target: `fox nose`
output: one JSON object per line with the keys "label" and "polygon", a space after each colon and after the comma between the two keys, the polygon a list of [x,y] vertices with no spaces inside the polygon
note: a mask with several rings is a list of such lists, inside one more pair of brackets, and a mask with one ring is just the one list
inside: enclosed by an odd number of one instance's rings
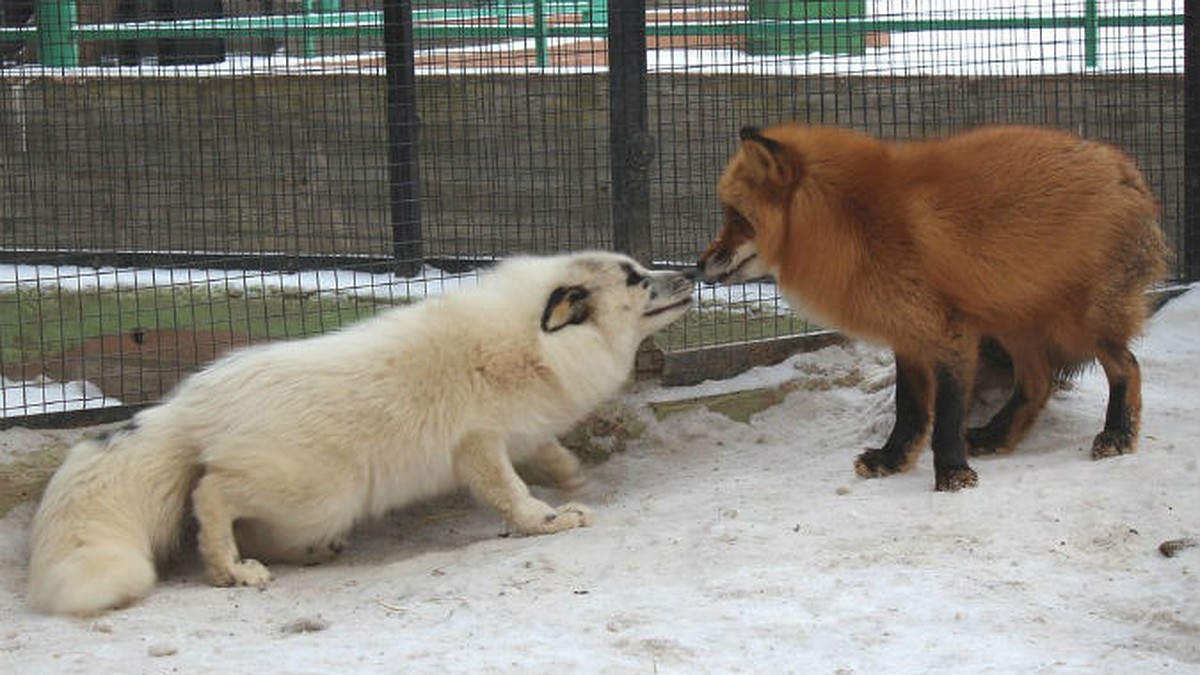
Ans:
{"label": "fox nose", "polygon": [[688,269],[684,272],[691,280],[701,282],[707,284],[711,284],[716,283],[717,279],[709,274],[705,269],[705,260],[700,260],[694,266]]}

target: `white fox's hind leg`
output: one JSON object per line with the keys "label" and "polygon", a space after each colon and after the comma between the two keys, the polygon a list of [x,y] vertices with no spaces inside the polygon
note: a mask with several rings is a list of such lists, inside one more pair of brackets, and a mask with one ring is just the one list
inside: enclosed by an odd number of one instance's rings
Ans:
{"label": "white fox's hind leg", "polygon": [[257,519],[247,519],[236,523],[234,528],[237,545],[242,554],[264,561],[308,566],[328,562],[337,556],[346,546],[345,538],[340,536],[329,539],[312,540],[312,535],[299,531],[289,531]]}
{"label": "white fox's hind leg", "polygon": [[240,514],[232,512],[219,474],[208,473],[200,479],[192,495],[195,516],[199,525],[198,544],[210,583],[216,586],[263,586],[271,580],[271,573],[259,560],[240,558],[233,530],[233,522]]}
{"label": "white fox's hind leg", "polygon": [[581,463],[575,455],[565,448],[555,439],[551,439],[538,446],[533,458],[534,464],[554,482],[555,486],[569,496],[574,496],[584,492],[587,484],[586,477],[583,472]]}

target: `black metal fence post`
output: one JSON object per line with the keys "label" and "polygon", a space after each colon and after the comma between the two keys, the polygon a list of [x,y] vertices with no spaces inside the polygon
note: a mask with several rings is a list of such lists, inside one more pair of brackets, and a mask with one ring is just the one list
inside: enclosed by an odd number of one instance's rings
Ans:
{"label": "black metal fence post", "polygon": [[1200,0],[1185,0],[1184,39],[1184,188],[1183,233],[1182,269],[1187,281],[1200,280],[1200,24]]}
{"label": "black metal fence post", "polygon": [[[203,38],[177,38],[159,39],[158,44],[158,64],[163,65],[180,65],[218,63],[225,60],[226,42],[224,38],[215,37]],[[154,18],[169,21],[187,18],[219,18],[225,15],[223,0],[156,0]],[[126,45],[132,45],[136,51],[136,42],[129,41]],[[129,9],[128,6],[122,7],[118,2],[118,9]],[[127,55],[118,53],[119,58]]]}
{"label": "black metal fence post", "polygon": [[608,12],[609,110],[609,128],[612,187],[613,240],[615,248],[647,264],[651,262],[649,167],[655,155],[655,142],[648,129],[646,38],[645,23],[645,0],[612,0]]}
{"label": "black metal fence post", "polygon": [[389,189],[389,214],[392,231],[392,243],[395,273],[404,276],[414,276],[421,268],[424,256],[421,226],[419,171],[419,117],[417,105],[413,27],[412,0],[385,0],[383,5],[386,81],[387,173]]}

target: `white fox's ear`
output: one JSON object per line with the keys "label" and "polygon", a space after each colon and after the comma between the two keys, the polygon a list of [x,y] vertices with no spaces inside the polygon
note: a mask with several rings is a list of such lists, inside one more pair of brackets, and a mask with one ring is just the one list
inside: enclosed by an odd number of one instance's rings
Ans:
{"label": "white fox's ear", "polygon": [[755,187],[771,189],[791,188],[803,175],[803,160],[781,142],[763,135],[754,127],[748,126],[741,129],[740,134],[744,159],[739,168],[742,179]]}
{"label": "white fox's ear", "polygon": [[550,295],[542,315],[541,326],[544,332],[553,333],[567,326],[584,323],[591,315],[590,292],[582,286],[565,286],[556,288]]}

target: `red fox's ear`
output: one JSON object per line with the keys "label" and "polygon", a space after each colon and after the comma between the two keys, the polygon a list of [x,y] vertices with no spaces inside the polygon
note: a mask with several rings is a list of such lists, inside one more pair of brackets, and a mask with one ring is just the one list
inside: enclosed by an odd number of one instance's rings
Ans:
{"label": "red fox's ear", "polygon": [[762,135],[757,128],[750,126],[741,128],[740,137],[746,158],[741,168],[747,181],[759,187],[768,188],[790,188],[799,180],[803,172],[802,160],[780,142]]}

